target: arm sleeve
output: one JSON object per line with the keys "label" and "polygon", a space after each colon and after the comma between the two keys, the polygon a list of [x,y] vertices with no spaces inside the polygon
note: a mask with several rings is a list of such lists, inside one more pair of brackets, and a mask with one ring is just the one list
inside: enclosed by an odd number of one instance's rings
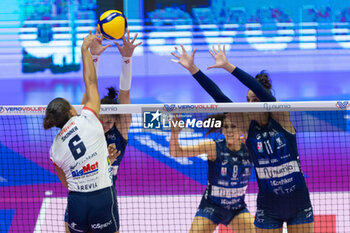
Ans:
{"label": "arm sleeve", "polygon": [[257,97],[263,102],[275,102],[276,100],[276,98],[269,93],[259,82],[259,81],[254,78],[250,75],[237,67],[233,70],[232,74],[243,84],[251,90],[252,90]]}
{"label": "arm sleeve", "polygon": [[216,102],[220,103],[221,102],[232,102],[220,89],[214,82],[203,73],[199,70],[197,73],[193,74],[193,76],[197,81],[204,89],[215,101]]}

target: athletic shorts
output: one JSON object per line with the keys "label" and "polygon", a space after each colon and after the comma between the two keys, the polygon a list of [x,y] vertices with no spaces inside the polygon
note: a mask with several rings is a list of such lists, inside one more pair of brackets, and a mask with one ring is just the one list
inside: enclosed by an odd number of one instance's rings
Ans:
{"label": "athletic shorts", "polygon": [[195,216],[197,217],[197,216],[206,218],[210,220],[216,224],[223,224],[227,226],[236,216],[242,213],[246,213],[250,211],[245,206],[245,203],[243,208],[235,210],[229,210],[225,208],[215,204],[211,203],[205,199],[203,198]]}
{"label": "athletic shorts", "polygon": [[69,192],[68,197],[68,203],[65,215],[65,221],[66,219],[71,233],[91,232],[104,233],[113,233],[119,230],[119,221],[118,208],[115,189],[113,187],[109,187],[97,191],[85,193],[79,192]]}
{"label": "athletic shorts", "polygon": [[284,222],[287,222],[287,225],[294,225],[305,224],[314,222],[313,211],[311,206],[307,207],[309,208],[305,208],[296,213],[294,216],[288,219],[284,219],[279,216],[275,213],[271,212],[271,211],[258,208],[255,216],[255,220],[254,223],[257,228],[264,229],[275,229],[282,228]]}

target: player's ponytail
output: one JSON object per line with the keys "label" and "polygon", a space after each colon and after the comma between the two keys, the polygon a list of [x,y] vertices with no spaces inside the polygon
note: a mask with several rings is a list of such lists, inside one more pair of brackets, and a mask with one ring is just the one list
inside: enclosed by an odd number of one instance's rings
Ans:
{"label": "player's ponytail", "polygon": [[269,79],[269,74],[265,71],[267,70],[263,70],[258,74],[257,74],[255,78],[256,78],[263,87],[271,94],[272,94],[271,89],[272,91],[272,83],[270,77]]}
{"label": "player's ponytail", "polygon": [[48,105],[46,109],[45,116],[43,123],[43,126],[45,130],[49,129],[53,127],[57,127],[62,129],[63,127],[67,122],[70,118],[69,113],[71,106],[68,101],[62,98],[55,98],[55,99],[51,101]]}
{"label": "player's ponytail", "polygon": [[106,97],[105,95],[101,100],[101,104],[118,104],[117,97],[118,97],[118,93],[114,87],[108,87],[110,88],[106,88],[108,89],[108,93]]}

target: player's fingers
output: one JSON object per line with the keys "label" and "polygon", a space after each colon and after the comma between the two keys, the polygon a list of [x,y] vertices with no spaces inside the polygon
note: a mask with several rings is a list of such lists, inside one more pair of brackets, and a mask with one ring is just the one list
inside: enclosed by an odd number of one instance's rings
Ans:
{"label": "player's fingers", "polygon": [[103,51],[110,47],[113,47],[111,46],[113,45],[109,44],[103,47]]}
{"label": "player's fingers", "polygon": [[123,44],[126,44],[126,40],[125,35],[122,36]]}
{"label": "player's fingers", "polygon": [[138,33],[136,33],[131,42],[133,44],[136,39],[138,35]]}
{"label": "player's fingers", "polygon": [[180,56],[176,54],[173,52],[171,52],[172,55],[179,59],[180,59]]}
{"label": "player's fingers", "polygon": [[134,46],[136,47],[142,44],[142,42],[139,42],[139,43]]}
{"label": "player's fingers", "polygon": [[218,51],[221,52],[222,52],[221,48],[221,44],[218,44]]}
{"label": "player's fingers", "polygon": [[209,53],[215,58],[215,54],[210,50],[209,49]]}
{"label": "player's fingers", "polygon": [[101,43],[102,43],[102,39],[100,38],[96,35],[96,40],[100,41],[98,42]]}
{"label": "player's fingers", "polygon": [[117,49],[121,49],[121,47],[119,43],[118,42],[114,42],[114,44],[119,48]]}
{"label": "player's fingers", "polygon": [[180,54],[179,50],[177,46],[174,47],[177,53],[181,55],[181,52]]}
{"label": "player's fingers", "polygon": [[130,41],[130,30],[128,28],[127,33],[127,41]]}
{"label": "player's fingers", "polygon": [[216,55],[218,53],[217,50],[216,50],[214,45],[213,44],[212,48]]}
{"label": "player's fingers", "polygon": [[225,54],[225,45],[223,45],[223,51]]}
{"label": "player's fingers", "polygon": [[182,49],[183,53],[186,53],[186,51],[183,45],[181,43],[180,46]]}
{"label": "player's fingers", "polygon": [[191,56],[194,57],[194,56],[197,51],[197,49],[194,49]]}

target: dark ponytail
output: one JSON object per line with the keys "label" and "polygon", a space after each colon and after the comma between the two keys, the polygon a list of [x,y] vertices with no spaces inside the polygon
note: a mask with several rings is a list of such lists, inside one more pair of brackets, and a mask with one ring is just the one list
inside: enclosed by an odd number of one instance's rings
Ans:
{"label": "dark ponytail", "polygon": [[109,87],[108,89],[107,87],[108,93],[108,95],[103,97],[101,100],[101,104],[118,104],[118,99],[117,101],[118,95],[118,93],[114,87]]}
{"label": "dark ponytail", "polygon": [[62,129],[63,127],[67,122],[70,118],[69,111],[71,108],[71,106],[68,101],[62,98],[55,98],[55,99],[51,101],[48,105],[46,109],[45,116],[43,123],[43,126],[45,130],[55,127]]}
{"label": "dark ponytail", "polygon": [[256,78],[263,87],[272,95],[272,91],[271,93],[272,87],[272,83],[270,77],[269,79],[269,75],[266,70],[262,70],[259,74],[257,74],[255,78]]}

